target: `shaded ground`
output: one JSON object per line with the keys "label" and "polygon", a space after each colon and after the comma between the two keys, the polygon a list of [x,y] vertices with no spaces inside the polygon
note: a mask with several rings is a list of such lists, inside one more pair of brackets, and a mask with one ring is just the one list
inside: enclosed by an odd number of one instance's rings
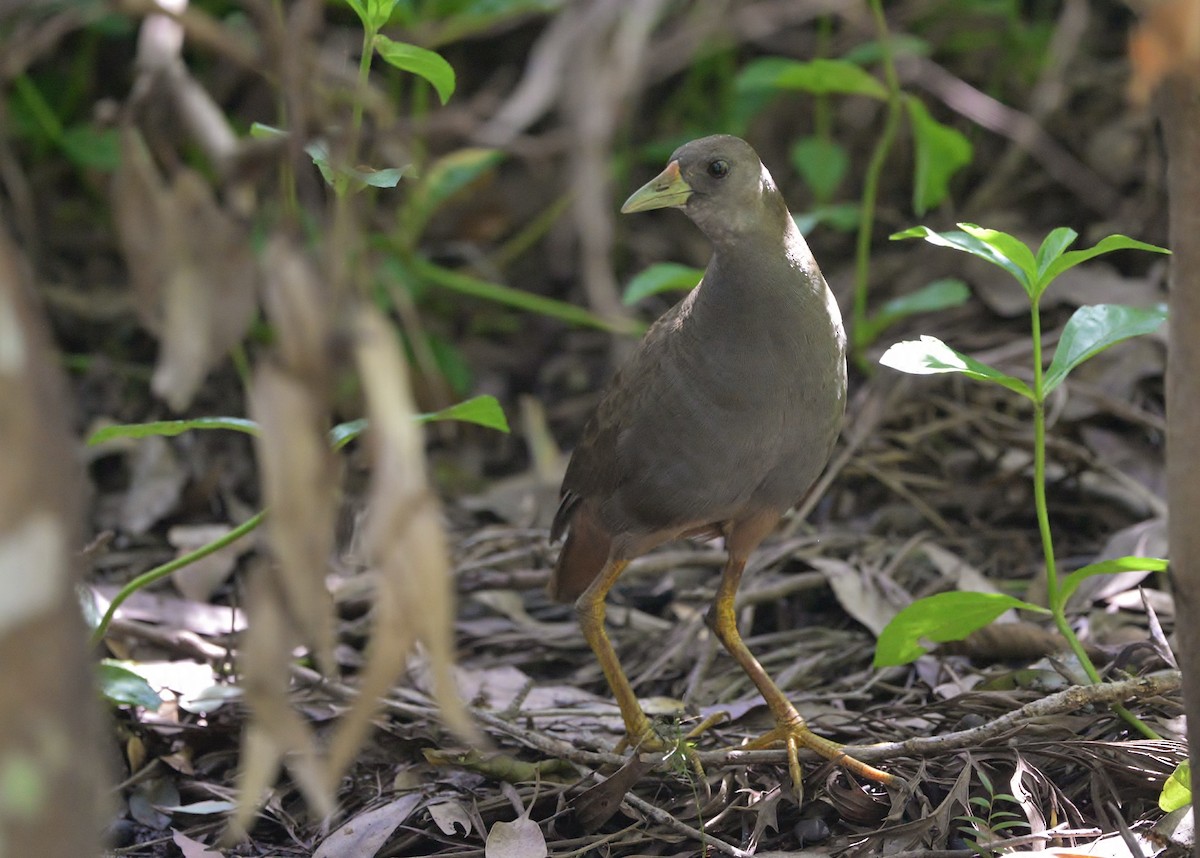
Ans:
{"label": "shaded ground", "polygon": [[[852,406],[823,493],[755,555],[740,596],[746,642],[820,732],[852,744],[924,742],[868,758],[912,784],[889,795],[807,759],[803,803],[791,796],[782,752],[725,753],[766,728],[766,712],[702,623],[723,556],[718,545],[674,545],[634,563],[611,598],[610,631],[628,674],[674,736],[716,710],[732,716],[699,739],[700,777],[681,753],[655,769],[612,756],[621,721],[570,610],[541,595],[555,549],[545,540],[563,460],[627,340],[423,285],[412,302],[432,358],[415,377],[420,407],[430,411],[473,392],[497,395],[516,429],[512,435],[438,424],[428,435],[435,482],[445,499],[458,599],[459,681],[491,744],[473,757],[436,719],[418,663],[338,790],[338,814],[324,826],[283,774],[248,839],[222,855],[482,855],[536,855],[541,835],[554,855],[696,855],[703,849],[733,855],[816,847],[829,852],[948,850],[1042,848],[1051,829],[1065,846],[1137,831],[1146,855],[1162,782],[1184,756],[1179,702],[1166,649],[1174,612],[1164,584],[1143,575],[1098,579],[1073,604],[1084,639],[1114,683],[1141,676],[1126,704],[1165,739],[1142,740],[1102,703],[1053,696],[1079,681],[1079,670],[1044,626],[1011,621],[901,668],[871,669],[875,634],[911,599],[949,589],[993,589],[1041,602],[1029,411],[1014,397],[957,380],[904,378],[874,365],[884,344],[924,332],[1019,376],[1031,355],[1026,313],[1018,287],[958,255],[884,237],[919,220],[910,209],[910,143],[902,138],[883,179],[871,271],[873,305],[949,275],[966,279],[976,300],[887,330],[851,383]],[[422,254],[449,267],[612,315],[621,311],[614,287],[653,261],[704,263],[708,249],[676,213],[618,222],[614,205],[658,165],[675,140],[728,128],[742,105],[727,80],[742,63],[761,55],[838,56],[871,40],[869,24],[852,16],[824,30],[806,3],[697,4],[695,15],[649,2],[623,18],[610,3],[580,3],[569,12],[520,12],[458,39],[430,24],[397,35],[437,46],[460,73],[460,90],[448,108],[377,117],[380,150],[395,157],[494,144],[507,158],[434,216],[417,243]],[[923,221],[942,228],[964,219],[1038,240],[1055,225],[1073,225],[1088,245],[1113,231],[1164,243],[1159,154],[1147,119],[1124,106],[1124,7],[1068,2],[1055,9],[1002,14],[969,4],[899,4],[888,12],[893,32],[920,35],[933,49],[900,63],[902,81],[976,144],[973,164],[955,179],[950,201]],[[28,132],[4,149],[6,206],[31,258],[73,377],[83,427],[169,416],[148,391],[155,343],[141,331],[102,201],[108,176],[47,156]],[[1162,341],[1144,337],[1095,359],[1052,402],[1050,505],[1060,562],[1067,570],[1107,555],[1164,555]],[[251,442],[239,435],[206,432],[106,447],[88,454],[94,496],[89,580],[104,593],[256,511],[259,500]],[[208,712],[173,701],[157,713],[125,707],[114,714],[115,846],[124,855],[205,854],[171,831],[212,844],[225,818],[193,803],[231,799],[245,710],[235,701]],[[108,643],[118,657],[169,662],[159,683],[184,699],[237,676],[244,575],[262,560],[250,539],[211,568],[129,601]],[[336,656],[348,684],[325,682],[298,662],[289,698],[323,732],[346,707],[364,654],[373,590],[354,549],[368,458],[353,445],[346,453],[340,554],[328,577],[339,615]],[[1148,306],[1163,299],[1162,261],[1125,255],[1079,268],[1046,297],[1044,332],[1052,343],[1074,306],[1105,301]],[[811,199],[787,152],[818,110],[809,96],[785,94],[769,101],[745,128],[798,211]],[[237,121],[269,120],[270,87],[209,46],[196,48],[195,72]],[[76,39],[94,47],[104,67],[129,69],[133,38],[48,34],[51,19],[30,19],[28,68],[45,87]],[[843,195],[854,200],[880,124],[877,104],[851,100],[825,106],[853,162]],[[844,309],[851,306],[853,235],[820,226],[809,239]],[[245,414],[237,361],[221,363],[200,389],[188,415]],[[353,23],[333,10],[316,44],[336,67],[353,49]],[[395,208],[383,201],[364,221],[380,241],[395,230]],[[83,92],[101,106],[126,94],[113,82]],[[673,299],[653,297],[635,312],[648,321]],[[501,827],[524,811],[539,830]],[[313,170],[301,195],[321,195]]]}

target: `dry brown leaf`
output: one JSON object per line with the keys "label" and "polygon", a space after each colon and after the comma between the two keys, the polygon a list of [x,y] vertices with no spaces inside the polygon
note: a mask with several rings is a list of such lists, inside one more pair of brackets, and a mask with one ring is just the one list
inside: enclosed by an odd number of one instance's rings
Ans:
{"label": "dry brown leaf", "polygon": [[313,854],[313,858],[368,858],[375,855],[385,844],[397,827],[404,823],[420,805],[424,798],[420,792],[413,792],[402,796],[388,803],[357,815],[345,823],[326,838]]}
{"label": "dry brown leaf", "polygon": [[423,435],[415,417],[407,369],[392,330],[377,312],[365,307],[359,314],[355,325],[356,355],[370,422],[366,438],[373,466],[362,546],[378,577],[373,632],[360,682],[361,696],[339,725],[331,746],[330,759],[334,771],[349,763],[359,746],[378,707],[378,698],[385,693],[405,666],[410,650],[418,640],[426,650],[435,695],[446,723],[463,737],[476,737],[454,683],[453,642],[454,603],[447,546],[439,504],[426,481]]}
{"label": "dry brown leaf", "polygon": [[327,390],[329,375],[332,309],[328,293],[305,253],[288,236],[276,235],[268,244],[264,257],[263,304],[277,336],[276,343],[282,365],[298,378],[304,379],[316,390]]}
{"label": "dry brown leaf", "polygon": [[335,808],[328,770],[319,751],[314,730],[292,707],[288,696],[293,642],[296,636],[283,607],[284,597],[274,589],[271,575],[257,574],[250,581],[247,601],[250,620],[242,652],[243,686],[246,701],[253,715],[243,732],[239,805],[230,831],[235,837],[245,830],[259,807],[267,798],[282,763],[286,765],[309,805],[318,816],[327,817]]}
{"label": "dry brown leaf", "polygon": [[120,501],[119,522],[121,528],[130,534],[143,534],[163,517],[174,511],[189,476],[179,461],[169,441],[161,436],[151,436],[140,440],[129,452],[130,482]]}
{"label": "dry brown leaf", "polygon": [[151,388],[175,411],[184,409],[209,371],[243,337],[255,312],[257,268],[242,225],[219,207],[206,180],[191,169],[181,168],[170,183],[164,181],[136,130],[127,126],[122,131],[121,164],[114,178],[112,200],[118,238],[137,297],[136,305],[143,324],[160,339],[160,353]]}
{"label": "dry brown leaf", "polygon": [[325,580],[333,547],[338,463],[326,440],[327,410],[322,398],[311,390],[309,385],[268,364],[258,368],[250,396],[250,412],[263,431],[255,439],[264,499],[270,511],[265,525],[275,563],[271,571],[297,634],[307,643],[323,672],[333,673],[334,618],[332,601]]}

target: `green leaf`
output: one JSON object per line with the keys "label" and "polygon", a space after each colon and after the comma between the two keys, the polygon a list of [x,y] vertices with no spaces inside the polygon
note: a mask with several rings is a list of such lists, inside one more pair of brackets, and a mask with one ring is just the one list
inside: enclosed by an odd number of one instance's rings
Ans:
{"label": "green leaf", "polygon": [[1184,760],[1177,767],[1164,784],[1158,803],[1161,810],[1168,813],[1191,804],[1192,793],[1191,788],[1190,761]]}
{"label": "green leaf", "polygon": [[259,122],[253,122],[249,131],[249,136],[253,139],[283,139],[287,137],[289,133],[282,129]]}
{"label": "green leaf", "polygon": [[[416,422],[423,423],[445,421],[456,421],[474,424],[508,433],[510,428],[502,408],[494,396],[488,395],[480,395],[435,412],[415,415]],[[368,427],[368,419],[362,418],[339,424],[329,431],[330,444],[335,450],[340,449],[366,431]]]}
{"label": "green leaf", "polygon": [[1103,239],[1093,247],[1085,250],[1066,252],[1057,257],[1041,274],[1039,279],[1043,289],[1055,278],[1065,271],[1095,257],[1123,249],[1133,249],[1168,254],[1172,252],[1165,248],[1135,240],[1115,233]]}
{"label": "green leaf", "polygon": [[467,422],[508,433],[510,428],[503,410],[495,397],[490,395],[480,395],[432,413],[419,414],[417,418],[420,422],[454,421]]}
{"label": "green leaf", "polygon": [[841,60],[821,59],[803,62],[780,57],[765,57],[748,63],[735,80],[735,90],[742,92],[762,89],[799,90],[815,94],[863,95],[883,100],[887,99],[887,90],[877,79],[858,66]]}
{"label": "green leaf", "polygon": [[160,696],[149,684],[147,680],[133,670],[125,663],[110,659],[104,659],[97,666],[97,679],[101,693],[109,701],[115,705],[133,705],[156,712],[163,702]]}
{"label": "green leaf", "polygon": [[[991,243],[984,241],[965,231],[948,231],[939,233],[924,226],[918,226],[890,235],[891,240],[914,238],[923,238],[932,244],[965,252],[1003,268],[1019,281],[1029,294],[1033,285],[1028,273],[1016,262],[1000,251]],[[1032,263],[1032,255],[1026,247],[1026,253]],[[959,224],[964,228],[971,225]]]}
{"label": "green leaf", "polygon": [[411,170],[411,165],[398,168],[389,168],[378,170],[366,167],[354,168],[343,165],[335,164],[331,158],[327,144],[323,141],[317,140],[305,146],[305,150],[318,168],[327,184],[338,189],[339,181],[356,190],[366,186],[386,188],[395,186],[406,171]]}
{"label": "green leaf", "polygon": [[964,282],[956,278],[943,278],[929,283],[925,286],[911,293],[889,300],[865,321],[862,342],[871,343],[888,327],[905,318],[919,313],[936,311],[960,305],[966,302],[970,296],[970,291]]}
{"label": "green leaf", "polygon": [[120,152],[119,135],[115,129],[100,129],[88,124],[71,126],[66,129],[60,142],[68,159],[77,166],[104,172],[115,172],[120,162]]}
{"label": "green leaf", "polygon": [[899,612],[883,630],[878,639],[874,663],[875,667],[895,666],[909,663],[928,651],[921,641],[943,642],[963,639],[971,633],[989,624],[1007,610],[1015,608],[1047,613],[1046,609],[1003,594],[956,591],[939,594],[916,601]]}
{"label": "green leaf", "polygon": [[355,420],[344,422],[333,427],[329,432],[329,441],[332,449],[339,450],[352,441],[358,438],[367,428],[369,421],[365,418],[360,418]]}
{"label": "green leaf", "polygon": [[387,62],[397,68],[418,75],[433,85],[443,106],[455,91],[456,79],[454,69],[445,59],[435,52],[415,45],[395,41],[383,35],[375,35],[374,46],[379,55]]}
{"label": "green leaf", "polygon": [[1089,564],[1075,570],[1063,579],[1059,592],[1060,604],[1065,605],[1084,580],[1095,575],[1106,574],[1115,574],[1132,571],[1166,572],[1169,561],[1159,558],[1127,556]]}
{"label": "green leaf", "polygon": [[1124,340],[1156,331],[1167,319],[1166,305],[1148,309],[1112,304],[1085,305],[1077,309],[1065,326],[1044,381],[1044,390],[1047,395],[1066,379],[1074,368],[1109,347]]}
{"label": "green leaf", "polygon": [[931,116],[923,102],[911,95],[906,100],[913,136],[915,151],[915,169],[913,199],[913,207],[918,215],[923,215],[927,210],[940,204],[947,197],[949,180],[960,168],[970,163],[974,150],[967,138],[958,131],[937,121]]}
{"label": "green leaf", "polygon": [[367,26],[373,31],[377,31],[389,22],[393,10],[397,4],[398,0],[367,0]]}
{"label": "green leaf", "polygon": [[501,284],[494,283],[442,267],[423,259],[413,259],[414,274],[429,281],[438,286],[521,310],[537,313],[576,325],[621,333],[643,332],[644,327],[632,324],[621,325],[613,323],[572,304]]}
{"label": "green leaf", "polygon": [[183,420],[161,421],[136,424],[121,424],[102,428],[93,433],[87,440],[87,445],[92,446],[118,438],[131,438],[135,439],[156,436],[172,437],[194,429],[222,429],[238,431],[257,436],[261,433],[258,425],[252,420],[230,417],[203,417]]}
{"label": "green leaf", "polygon": [[364,27],[370,26],[370,17],[366,8],[361,0],[345,0],[346,4],[351,7],[359,18]]}
{"label": "green leaf", "polygon": [[799,139],[792,148],[790,153],[793,166],[812,191],[817,204],[827,203],[831,200],[848,171],[850,160],[845,148],[823,137],[809,136]]}
{"label": "green leaf", "polygon": [[1061,256],[1076,239],[1079,233],[1068,227],[1060,227],[1051,231],[1043,241],[1036,254],[1038,282],[1043,282],[1050,265]]}
{"label": "green leaf", "polygon": [[402,222],[410,237],[418,237],[428,222],[440,207],[501,161],[504,156],[500,150],[484,148],[465,148],[450,153],[438,159],[418,182],[406,203],[401,214]]}
{"label": "green leaf", "polygon": [[919,340],[899,342],[888,348],[880,359],[880,364],[911,374],[935,374],[953,372],[960,373],[977,380],[994,382],[1032,400],[1034,394],[1023,381],[1003,373],[964,354],[957,352],[935,337],[924,335]]}
{"label": "green leaf", "polygon": [[[1035,256],[1026,244],[1010,234],[997,230],[980,227],[970,223],[959,223],[958,226],[969,235],[977,239],[993,250],[998,258],[1006,259],[1021,272],[1017,277],[1032,299],[1039,295],[1041,290],[1036,288],[1038,268]],[[1006,266],[1006,270],[1012,270]]]}
{"label": "green leaf", "polygon": [[633,277],[626,287],[622,300],[625,305],[631,305],[651,295],[667,291],[685,291],[694,288],[703,276],[703,270],[675,263],[657,263],[647,268]]}

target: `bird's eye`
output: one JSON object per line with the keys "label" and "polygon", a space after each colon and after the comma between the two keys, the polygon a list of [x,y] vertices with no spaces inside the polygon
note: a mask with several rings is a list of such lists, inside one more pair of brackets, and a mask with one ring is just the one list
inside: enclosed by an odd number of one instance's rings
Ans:
{"label": "bird's eye", "polygon": [[728,175],[730,171],[730,167],[727,161],[723,159],[717,159],[710,163],[707,170],[710,176],[720,179]]}

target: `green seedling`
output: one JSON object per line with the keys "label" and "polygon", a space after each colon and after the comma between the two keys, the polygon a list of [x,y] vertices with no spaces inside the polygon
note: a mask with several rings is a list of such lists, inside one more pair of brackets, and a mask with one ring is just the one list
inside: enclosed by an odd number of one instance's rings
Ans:
{"label": "green seedling", "polygon": [[[1104,254],[1127,249],[1165,253],[1169,250],[1115,234],[1086,250],[1068,251],[1078,236],[1070,228],[1055,228],[1035,251],[1010,234],[963,223],[958,231],[936,232],[922,225],[893,235],[893,239],[923,238],[933,244],[965,252],[1005,269],[1017,280],[1028,296],[1031,313],[1032,350],[1032,384],[954,350],[933,336],[893,344],[879,360],[883,365],[912,374],[959,373],[976,380],[998,384],[1031,401],[1034,409],[1034,496],[1045,567],[1047,606],[1034,605],[1008,596],[977,593],[947,593],[920,600],[902,610],[880,634],[875,657],[876,666],[906,664],[926,651],[923,641],[959,640],[990,622],[1011,607],[1050,615],[1093,684],[1101,678],[1067,619],[1066,602],[1083,580],[1094,575],[1133,570],[1165,571],[1167,564],[1162,558],[1126,557],[1086,565],[1060,580],[1055,557],[1046,496],[1046,398],[1077,366],[1121,341],[1156,331],[1166,319],[1165,306],[1143,308],[1109,304],[1081,306],[1067,322],[1048,367],[1043,364],[1040,305],[1045,290],[1057,276],[1081,263]],[[1121,707],[1113,708],[1145,735],[1157,738],[1149,728]]]}

